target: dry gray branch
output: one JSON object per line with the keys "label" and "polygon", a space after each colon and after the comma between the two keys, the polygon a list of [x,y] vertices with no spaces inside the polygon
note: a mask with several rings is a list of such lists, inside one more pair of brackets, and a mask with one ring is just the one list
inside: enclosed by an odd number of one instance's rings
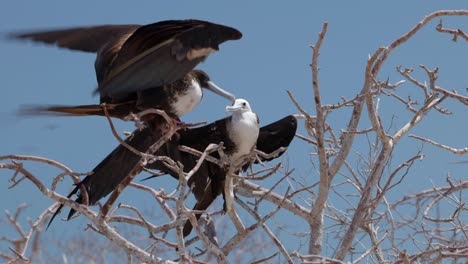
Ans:
{"label": "dry gray branch", "polygon": [[[83,190],[84,204],[80,204],[55,192],[57,182],[68,175],[77,183],[83,174],[77,174],[58,162],[41,157],[10,155],[1,157],[0,169],[12,171],[10,188],[14,189],[28,180],[46,197],[56,202],[47,209],[27,228],[18,221],[22,211],[21,206],[16,214],[6,213],[9,225],[19,234],[19,238],[2,237],[1,241],[11,244],[9,252],[1,252],[0,256],[8,262],[32,262],[38,258],[39,237],[43,223],[58,203],[75,209],[90,221],[88,228],[103,236],[125,252],[128,262],[134,260],[146,263],[173,263],[158,255],[162,247],[171,249],[172,258],[180,262],[197,263],[211,262],[228,263],[246,251],[243,247],[260,234],[273,247],[252,258],[257,263],[273,261],[275,257],[287,263],[337,263],[369,261],[390,263],[433,262],[456,261],[468,257],[465,196],[468,189],[468,182],[447,177],[448,186],[438,186],[394,200],[389,199],[390,190],[399,192],[403,182],[409,177],[416,161],[425,157],[421,152],[398,158],[398,164],[392,164],[397,144],[404,138],[411,137],[456,154],[465,155],[468,148],[453,148],[425,138],[407,134],[422,122],[430,110],[449,118],[450,111],[439,106],[444,100],[468,105],[468,98],[455,91],[438,86],[438,67],[430,68],[420,64],[420,71],[425,73],[424,81],[414,77],[412,68],[397,67],[397,71],[406,81],[379,80],[380,72],[392,52],[414,36],[420,29],[436,18],[447,16],[468,16],[468,10],[442,10],[428,15],[407,32],[386,47],[379,48],[367,59],[362,90],[350,99],[339,98],[337,103],[333,105],[323,103],[319,81],[319,54],[329,27],[325,21],[312,50],[311,74],[313,95],[316,115],[305,112],[311,105],[303,106],[288,90],[288,95],[300,114],[294,115],[304,121],[304,127],[308,136],[297,135],[311,149],[312,170],[305,172],[287,168],[286,162],[249,172],[246,176],[236,174],[242,164],[254,161],[254,154],[229,164],[222,151],[222,145],[211,145],[202,152],[182,146],[180,150],[199,157],[197,164],[186,174],[177,161],[152,155],[161,146],[181,127],[172,125],[170,118],[163,112],[152,109],[129,116],[138,128],[142,127],[142,115],[157,114],[165,117],[171,129],[145,153],[127,146],[107,116],[112,133],[119,142],[141,158],[139,163],[107,201],[100,212],[93,211],[87,204],[87,192]],[[190,192],[187,183],[205,160],[227,169],[224,189],[227,212],[236,229],[215,228],[214,220],[220,213],[212,213],[198,221],[194,214],[203,212],[189,210],[186,205]],[[168,194],[131,181],[147,163],[162,161],[178,175],[178,187]],[[123,189],[128,185],[151,196],[160,206],[167,221],[156,226],[140,207],[121,204],[113,209],[113,204]],[[409,118],[400,126],[382,119],[385,102],[384,98],[404,105]],[[61,172],[53,180],[50,189],[26,167],[30,161],[57,167]],[[336,122],[327,122],[327,117],[338,110],[351,112],[345,128],[331,127]],[[468,40],[465,31],[445,28],[439,23],[437,31]],[[197,236],[187,241],[183,236],[182,227],[188,219],[192,225]],[[361,153],[354,143],[357,138],[368,143],[367,153]],[[371,127],[358,128],[361,118],[366,116],[365,103]],[[296,250],[284,241],[285,234],[293,237],[299,245]],[[286,150],[281,149],[269,154],[254,152],[258,157],[272,158]],[[120,226],[140,230],[128,236],[121,232]],[[273,215],[286,212],[290,218],[286,224]],[[412,86],[411,96],[401,96],[401,87]],[[208,155],[216,150],[221,154],[219,160]],[[255,245],[252,250],[263,249],[264,245]],[[144,242],[133,240],[145,236]],[[404,251],[409,246],[412,250]]]}

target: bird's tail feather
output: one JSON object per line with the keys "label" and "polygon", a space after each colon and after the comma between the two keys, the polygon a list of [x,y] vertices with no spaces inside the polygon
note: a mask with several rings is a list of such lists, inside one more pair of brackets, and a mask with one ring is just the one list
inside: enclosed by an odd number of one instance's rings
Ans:
{"label": "bird's tail feather", "polygon": [[[93,169],[92,174],[84,178],[76,188],[67,196],[70,197],[78,192],[81,184],[87,189],[89,205],[94,205],[94,204],[117,188],[117,187],[129,174],[138,164],[141,158],[140,156],[134,153],[126,147],[122,145],[119,145],[103,160]],[[146,152],[151,145],[156,142],[160,134],[156,133],[151,127],[147,127],[141,130],[137,130],[129,137],[124,141],[132,147],[142,152]],[[48,227],[59,212],[63,205],[60,206],[49,222]],[[71,208],[67,218],[69,219],[75,214],[75,210]],[[83,202],[81,194],[78,194],[78,197],[75,201],[79,203]]]}
{"label": "bird's tail feather", "polygon": [[[39,106],[31,105],[23,106],[19,109],[19,114],[25,116],[51,115],[58,116],[105,116],[105,112],[102,105],[85,105],[75,106],[53,105],[43,105]],[[131,101],[130,103],[116,104],[106,104],[105,106],[110,116],[115,117],[122,118],[126,116],[129,112],[133,110],[131,107]]]}
{"label": "bird's tail feather", "polygon": [[[210,182],[206,186],[204,190],[203,195],[197,202],[193,208],[193,210],[202,211],[206,211],[208,208],[213,202],[220,193],[223,193],[223,198],[224,196],[224,181],[216,181],[210,180]],[[191,232],[193,228],[192,224],[188,219],[183,228],[183,235],[184,237],[188,236]],[[195,214],[197,221],[201,216],[201,214]]]}
{"label": "bird's tail feather", "polygon": [[[62,209],[64,205],[62,204],[60,204],[60,205],[56,211],[54,213],[48,223],[46,228],[47,230],[55,218],[61,210]],[[69,198],[77,192],[79,188],[79,186],[76,186],[72,192],[66,197]]]}

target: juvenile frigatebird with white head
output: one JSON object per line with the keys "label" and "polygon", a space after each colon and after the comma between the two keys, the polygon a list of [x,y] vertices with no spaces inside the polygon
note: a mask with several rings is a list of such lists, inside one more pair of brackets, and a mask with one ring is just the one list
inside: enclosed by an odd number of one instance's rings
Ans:
{"label": "juvenile frigatebird with white head", "polygon": [[226,153],[230,156],[231,162],[234,162],[241,157],[250,154],[255,147],[259,132],[259,118],[252,110],[248,102],[244,99],[236,99],[233,105],[225,107],[227,112],[233,112],[229,122],[227,122],[227,128],[229,139],[233,141],[235,147],[232,151],[232,153]]}
{"label": "juvenile frigatebird with white head", "polygon": [[[137,165],[141,158],[123,145],[119,144],[112,152],[93,169],[91,176],[87,176],[82,182],[87,188],[89,200],[96,202],[113,191],[119,184]],[[195,128],[190,128],[179,131],[179,137],[172,139],[164,144],[154,155],[159,156],[166,156],[177,162],[183,163],[184,171],[188,172],[197,164],[199,157],[180,150],[179,146],[184,145],[193,149],[203,152],[209,144],[222,142],[223,127],[220,123],[223,119],[207,125]],[[227,169],[211,162],[204,161],[194,175],[189,179],[188,184],[197,201],[193,210],[202,211],[206,210],[220,194],[224,194],[224,181]],[[256,143],[256,148],[263,153],[272,153],[281,148],[287,148],[294,137],[298,123],[294,116],[287,116],[261,128]],[[124,141],[136,149],[142,151],[147,150],[155,141],[154,134],[150,127],[142,129],[137,129]],[[169,168],[162,162],[158,161],[147,165],[148,167],[170,175],[177,179],[178,174]],[[188,236],[193,228],[188,220],[183,229],[184,236]],[[267,158],[259,156],[260,161],[269,161],[281,156],[283,151],[276,156]],[[229,151],[235,147],[227,147],[228,153],[232,156],[233,152]],[[79,190],[78,185],[69,197]],[[74,210],[70,209],[69,218],[74,214]],[[82,197],[79,193],[77,202],[81,202]],[[213,157],[220,158],[216,153],[212,153]],[[228,142],[224,146],[234,145]],[[202,214],[196,214],[197,220]],[[249,145],[243,148],[249,150]],[[245,164],[243,170],[248,169]],[[54,213],[55,217],[59,210]],[[242,156],[239,151],[237,155]],[[248,154],[248,150],[243,152]]]}
{"label": "juvenile frigatebird with white head", "polygon": [[[218,144],[223,143],[225,154],[230,167],[234,166],[237,172],[247,160],[243,158],[250,154],[255,148],[259,134],[259,118],[252,110],[249,103],[244,99],[236,99],[233,105],[226,107],[226,111],[231,112],[231,116],[218,120],[211,124],[198,128],[191,129],[189,133],[183,134],[178,142],[179,145],[186,145],[198,150],[202,151],[210,144]],[[197,201],[193,209],[197,211],[205,210],[221,192],[225,198],[224,191],[227,168],[222,168],[220,173],[219,169],[208,166],[204,166],[207,176],[194,176],[200,180],[189,181],[189,185],[196,190],[195,194]],[[183,231],[185,237],[192,231],[192,224],[188,221],[185,225]],[[185,157],[183,164],[188,166],[191,162],[190,157]],[[198,220],[201,214],[195,214]],[[219,158],[217,154],[212,155]]]}

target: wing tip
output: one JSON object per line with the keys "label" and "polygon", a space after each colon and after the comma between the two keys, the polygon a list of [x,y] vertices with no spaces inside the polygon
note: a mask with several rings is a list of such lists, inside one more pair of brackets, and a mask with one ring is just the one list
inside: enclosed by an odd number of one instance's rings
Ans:
{"label": "wing tip", "polygon": [[232,36],[234,40],[236,40],[241,39],[243,35],[242,32],[241,32],[238,30],[234,28],[232,28],[233,30]]}
{"label": "wing tip", "polygon": [[32,40],[31,36],[27,33],[29,32],[24,32],[18,31],[20,32],[1,32],[0,35],[0,39],[5,40],[13,40],[17,41],[26,40]]}

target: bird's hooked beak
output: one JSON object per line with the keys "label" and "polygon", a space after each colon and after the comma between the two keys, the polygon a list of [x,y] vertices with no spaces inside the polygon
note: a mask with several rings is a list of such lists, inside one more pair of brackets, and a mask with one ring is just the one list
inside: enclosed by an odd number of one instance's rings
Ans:
{"label": "bird's hooked beak", "polygon": [[226,111],[229,112],[235,112],[244,108],[245,107],[245,103],[242,102],[238,100],[236,100],[232,106],[226,106]]}
{"label": "bird's hooked beak", "polygon": [[232,94],[224,90],[215,84],[211,81],[208,81],[207,84],[207,89],[229,100],[233,103],[234,103],[236,99],[235,95]]}

